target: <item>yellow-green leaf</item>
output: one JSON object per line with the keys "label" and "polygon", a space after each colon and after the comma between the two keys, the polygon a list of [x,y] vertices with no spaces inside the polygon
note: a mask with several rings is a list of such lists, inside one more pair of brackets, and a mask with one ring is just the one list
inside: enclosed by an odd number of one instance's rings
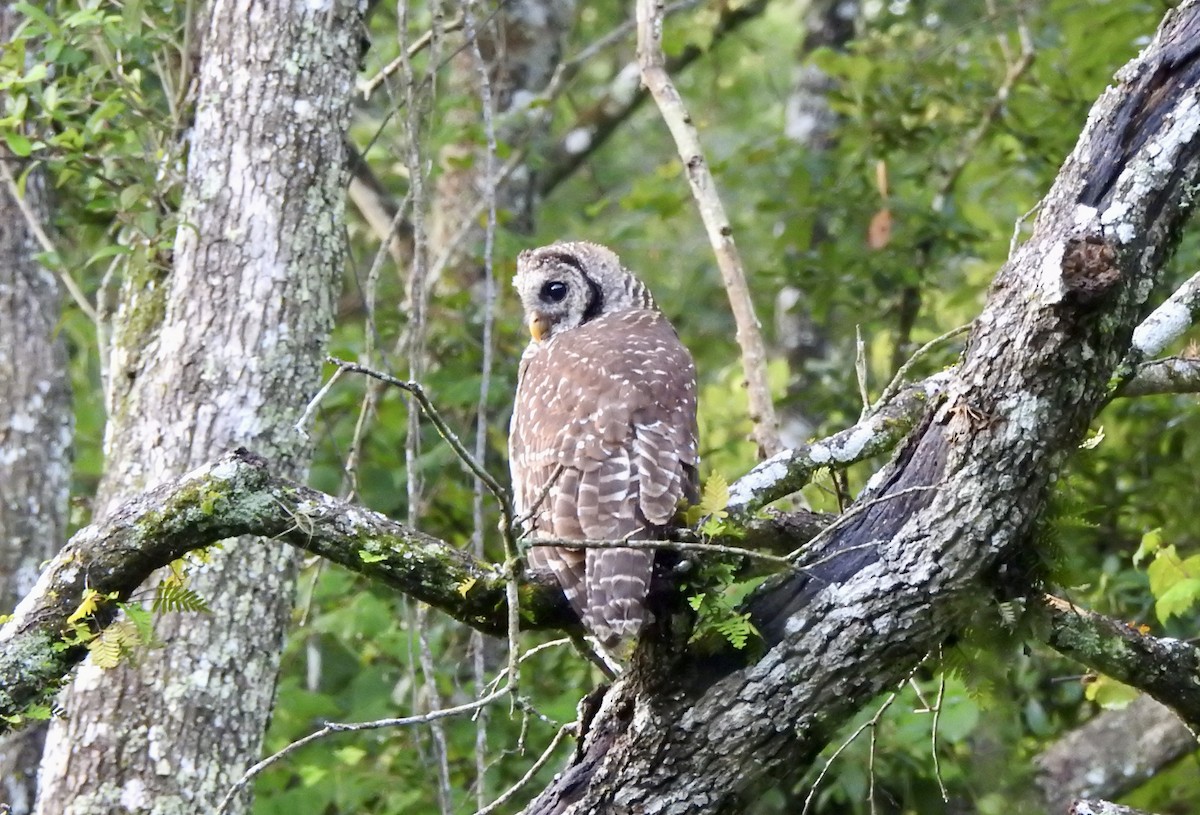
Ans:
{"label": "yellow-green leaf", "polygon": [[1161,526],[1151,530],[1143,534],[1140,544],[1133,557],[1133,563],[1135,567],[1140,565],[1143,560],[1150,555],[1157,553],[1162,545],[1163,539]]}
{"label": "yellow-green leaf", "polygon": [[719,473],[713,472],[705,482],[701,499],[700,506],[704,514],[720,518],[726,517],[724,510],[729,501],[729,487],[724,477]]}
{"label": "yellow-green leaf", "polygon": [[1099,676],[1085,685],[1085,696],[1090,700],[1095,702],[1105,709],[1122,709],[1129,705],[1140,694],[1137,690],[1116,680],[1106,676]]}
{"label": "yellow-green leaf", "polygon": [[84,592],[79,605],[75,611],[67,618],[67,623],[73,623],[81,620],[94,614],[98,607],[100,596],[93,588],[87,588]]}

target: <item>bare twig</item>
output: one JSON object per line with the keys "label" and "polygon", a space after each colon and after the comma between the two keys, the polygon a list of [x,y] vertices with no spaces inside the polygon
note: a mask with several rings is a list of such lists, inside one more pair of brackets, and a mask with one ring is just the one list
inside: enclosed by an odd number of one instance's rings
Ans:
{"label": "bare twig", "polygon": [[863,732],[869,728],[873,731],[886,711],[897,698],[900,691],[896,690],[891,693],[880,706],[873,717],[861,725],[848,737],[842,743],[827,760],[806,797],[802,811],[802,815],[807,815],[822,781],[836,760]]}
{"label": "bare twig", "polygon": [[[20,210],[30,230],[37,239],[43,251],[61,260],[61,256],[45,231],[35,213],[21,194],[7,161],[0,160],[0,174],[4,178],[10,194]],[[97,312],[73,278],[60,268],[58,275],[75,303],[94,325],[100,325]]]}
{"label": "bare twig", "polygon": [[[484,287],[481,376],[477,405],[474,454],[477,461],[485,461],[488,429],[488,401],[492,375],[494,346],[493,334],[497,296],[493,260],[497,217],[495,167],[497,144],[494,103],[488,68],[481,49],[473,10],[474,0],[464,0],[461,15],[479,81],[481,108],[486,140],[482,181],[487,212],[484,245]],[[487,710],[475,717],[476,806],[483,808],[487,793]],[[484,557],[484,482],[477,476],[473,484],[472,516],[473,520],[472,547],[476,558]],[[509,614],[507,677],[513,688],[519,687],[520,646],[516,615]],[[478,694],[485,684],[482,634],[474,630],[472,638],[474,684]],[[502,534],[507,561],[513,564],[520,562],[512,528],[506,527]],[[507,571],[509,604],[518,600],[515,566]]]}
{"label": "bare twig", "polygon": [[578,730],[578,722],[572,722],[562,726],[544,751],[519,780],[488,805],[477,810],[476,815],[489,815],[506,803],[528,783],[550,760],[565,737],[575,735]]}
{"label": "bare twig", "polygon": [[[551,149],[538,176],[537,191],[544,196],[548,195],[581,166],[588,157],[601,147],[644,102],[648,95],[637,86],[636,78],[639,72],[637,63],[629,63],[616,71],[605,92],[577,116],[575,122],[564,130],[565,135],[558,145]],[[707,43],[703,47],[694,43],[687,45],[682,52],[671,57],[666,64],[669,74],[682,71],[703,57],[714,52],[715,46],[745,23],[760,16],[768,6],[767,0],[750,0],[740,4],[724,4],[719,8],[717,21],[701,38]],[[667,15],[682,4],[673,4],[666,9]],[[574,59],[566,63],[569,69]]]}
{"label": "bare twig", "polygon": [[[527,650],[520,655],[520,662],[523,663],[532,657],[540,653],[549,649],[571,644],[572,640],[568,637],[564,637],[542,643]],[[508,675],[508,668],[505,667],[487,684],[487,693],[492,692]]]}
{"label": "bare twig", "polygon": [[[858,501],[841,515],[800,548],[788,554],[787,559],[793,563],[806,551],[812,550],[819,541],[830,536],[833,532],[842,527],[852,519],[881,503],[936,489],[943,485],[940,480],[937,484],[916,485],[874,498]],[[857,546],[842,548],[819,560],[803,564],[803,568],[813,568],[851,551],[876,545],[880,541],[868,541]]]}
{"label": "bare twig", "polygon": [[862,406],[860,414],[860,421],[870,414],[871,407],[869,392],[865,343],[862,336],[861,326],[855,325],[855,373]]}
{"label": "bare twig", "polygon": [[[406,282],[408,322],[401,339],[408,361],[410,382],[420,382],[426,371],[427,310],[429,293],[428,280],[428,241],[424,219],[427,168],[423,157],[421,131],[424,124],[422,112],[435,86],[444,13],[440,6],[435,8],[427,42],[431,52],[423,81],[418,83],[407,41],[409,7],[402,3],[400,26],[400,66],[404,80],[405,99],[403,123],[406,138],[404,156],[409,178],[409,194],[412,206],[413,252]],[[422,504],[424,475],[419,466],[421,447],[420,412],[411,406],[422,397],[410,390],[411,396],[406,427],[405,458],[408,524],[416,528]],[[428,640],[428,605],[418,602],[413,613],[417,647],[417,658],[429,704],[434,709],[441,709],[442,705]],[[450,779],[448,747],[443,722],[431,720],[430,725],[437,776],[438,801],[443,815],[450,815],[454,808]],[[412,682],[414,697],[419,686]],[[412,672],[412,655],[410,650],[409,667]],[[377,260],[381,260],[383,246]]]}
{"label": "bare twig", "polygon": [[438,709],[425,714],[355,723],[328,723],[312,733],[293,742],[247,769],[226,795],[217,809],[217,815],[226,812],[231,804],[257,775],[303,747],[337,733],[356,732],[433,723],[448,718],[462,715],[491,704],[509,693],[510,689],[506,686],[481,699],[453,707]]}
{"label": "bare twig", "polygon": [[898,368],[893,378],[885,388],[876,403],[871,408],[868,415],[877,411],[894,397],[903,385],[905,379],[918,361],[935,348],[945,342],[970,330],[974,323],[969,323],[953,329],[929,341],[915,351],[904,364]]}
{"label": "bare twig", "polygon": [[761,560],[785,568],[793,568],[792,560],[764,552],[718,544],[665,540],[629,540],[625,539],[605,540],[598,539],[578,540],[536,538],[527,540],[527,545],[533,547],[549,546],[588,549],[612,549],[663,550],[683,552],[692,551],[731,555]]}
{"label": "bare twig", "polygon": [[936,190],[932,208],[940,212],[943,208],[946,197],[953,188],[982,140],[1001,115],[1013,89],[1032,65],[1035,57],[1033,38],[1022,16],[1018,11],[1017,34],[1021,49],[1016,60],[1009,63],[1004,77],[994,96],[975,127],[956,151],[956,158]]}
{"label": "bare twig", "polygon": [[320,403],[333,387],[344,371],[339,366],[309,402],[301,416],[294,425],[294,429],[305,439],[310,438],[306,426],[312,417]]}
{"label": "bare twig", "polygon": [[938,732],[945,695],[946,681],[945,674],[943,671],[939,678],[938,694],[933,709],[933,719],[931,727],[931,752],[935,776],[943,802],[948,804],[949,796],[941,772],[938,751]]}
{"label": "bare twig", "polygon": [[506,491],[492,475],[479,463],[471,452],[465,447],[434,406],[419,383],[410,381],[406,381],[382,372],[373,370],[365,366],[328,356],[327,360],[338,367],[374,378],[410,393],[440,435],[445,440],[473,474],[482,480],[499,504],[504,523],[510,526],[512,518],[511,501]]}
{"label": "bare twig", "polygon": [[395,58],[370,78],[359,81],[356,89],[361,93],[364,99],[369,97],[381,84],[398,71],[405,68],[413,58],[432,43],[437,35],[454,32],[463,27],[464,18],[460,16],[438,27],[432,28],[408,45],[404,52]]}
{"label": "bare twig", "polygon": [[716,189],[715,181],[708,167],[694,125],[667,71],[662,42],[664,7],[662,0],[637,0],[638,37],[638,57],[643,79],[674,139],[720,270],[736,325],[736,338],[741,350],[742,364],[748,391],[750,416],[754,427],[753,435],[762,458],[776,454],[782,448],[767,376],[765,347],[742,264],[732,236],[732,229]]}

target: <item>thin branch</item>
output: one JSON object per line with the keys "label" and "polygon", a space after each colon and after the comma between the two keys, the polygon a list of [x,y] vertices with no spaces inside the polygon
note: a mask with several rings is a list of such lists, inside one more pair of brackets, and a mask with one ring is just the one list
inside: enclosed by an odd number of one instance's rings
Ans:
{"label": "thin branch", "polygon": [[[884,503],[940,488],[943,484],[939,482],[934,484],[916,485],[872,498],[858,500],[845,512],[838,517],[817,535],[787,555],[787,559],[794,564],[804,554],[813,550],[816,544],[872,508]],[[797,568],[811,569],[852,551],[856,551],[874,546],[882,541],[876,540],[869,540],[862,543],[838,549],[823,558],[797,565]]]}
{"label": "thin branch", "polygon": [[[4,178],[10,194],[17,205],[26,221],[27,225],[38,241],[43,251],[57,259],[56,266],[61,264],[62,256],[43,228],[35,213],[21,194],[7,161],[0,160],[0,174]],[[58,275],[73,300],[95,326],[99,326],[99,318],[96,311],[74,279],[60,268]]]}
{"label": "thin branch", "polygon": [[874,729],[877,725],[886,711],[893,703],[899,694],[899,689],[890,693],[871,719],[859,726],[850,736],[845,739],[824,764],[805,800],[801,815],[807,815],[822,781],[838,757],[868,728]]}
{"label": "thin branch", "polygon": [[333,357],[327,357],[328,361],[340,368],[365,375],[386,383],[410,393],[437,431],[471,472],[483,482],[498,502],[505,527],[512,525],[512,508],[511,499],[506,491],[494,477],[486,470],[449,427],[419,383],[400,379],[391,375]]}
{"label": "thin branch", "polygon": [[590,539],[583,540],[548,538],[533,538],[527,540],[526,544],[531,547],[568,547],[584,549],[609,549],[662,550],[684,552],[689,551],[733,555],[768,562],[783,568],[789,569],[793,568],[793,562],[787,558],[759,551],[719,544],[665,540],[636,540],[618,539],[612,540]]}
{"label": "thin branch", "polygon": [[294,428],[305,440],[309,437],[306,427],[321,402],[333,387],[345,370],[339,367],[311,399],[302,414],[296,422]]}
{"label": "thin branch", "polygon": [[395,58],[369,79],[363,79],[358,82],[356,90],[360,92],[364,99],[368,99],[375,90],[385,81],[397,72],[409,65],[410,61],[434,41],[435,36],[456,31],[462,28],[464,24],[464,19],[461,15],[437,28],[428,30],[409,45],[403,54]]}
{"label": "thin branch", "polygon": [[1163,303],[1150,314],[1133,332],[1132,350],[1143,359],[1157,355],[1189,329],[1200,315],[1200,272],[1197,272],[1184,283]]}
{"label": "thin branch", "polygon": [[1016,61],[1009,64],[1005,76],[980,120],[956,152],[956,159],[936,191],[932,208],[939,213],[944,207],[945,198],[954,187],[984,137],[999,118],[1015,86],[1033,64],[1035,56],[1033,39],[1026,23],[1018,10],[1017,34],[1021,49]]}
{"label": "thin branch", "polygon": [[1150,395],[1169,394],[1200,393],[1200,359],[1176,356],[1146,362],[1139,365],[1120,393],[1124,397],[1137,397]]}
{"label": "thin branch", "polygon": [[663,0],[637,0],[638,33],[638,57],[643,79],[674,139],[722,276],[736,325],[736,338],[741,350],[743,370],[748,392],[750,417],[754,427],[753,435],[762,458],[775,455],[781,448],[777,421],[768,383],[766,351],[741,260],[732,237],[732,229],[706,161],[695,127],[668,73],[662,45],[662,31],[664,8]]}
{"label": "thin branch", "polygon": [[519,780],[488,805],[479,809],[475,815],[490,815],[514,797],[549,761],[563,740],[568,736],[574,736],[578,731],[578,723],[572,722],[562,726],[544,751]]}
{"label": "thin branch", "polygon": [[[487,212],[484,245],[484,281],[481,377],[477,403],[474,456],[481,463],[486,459],[488,428],[488,403],[493,367],[494,342],[493,334],[497,296],[493,260],[497,219],[495,168],[497,145],[494,105],[488,67],[480,47],[473,10],[474,0],[464,0],[461,16],[479,81],[482,116],[486,140],[482,181]],[[487,793],[486,782],[487,715],[485,710],[475,717],[476,807],[482,807]],[[483,481],[477,477],[473,480],[472,513],[472,550],[478,559],[484,556],[485,515]],[[519,611],[509,617],[508,664],[505,672],[514,688],[520,684]],[[485,671],[482,634],[474,630],[471,641],[473,657],[472,664],[476,693],[480,692],[485,682]],[[512,528],[506,528],[502,536],[508,563],[520,562]],[[509,569],[509,604],[519,604],[515,569]]]}
{"label": "thin branch", "polygon": [[230,789],[218,807],[217,815],[224,813],[257,775],[303,747],[337,733],[356,732],[432,723],[471,712],[490,704],[509,694],[509,688],[505,687],[481,699],[448,708],[441,708],[425,714],[396,718],[381,719],[367,722],[347,723],[329,722],[319,729],[293,742],[250,767]]}
{"label": "thin branch", "polygon": [[941,773],[940,760],[938,753],[938,731],[945,697],[946,681],[946,676],[944,670],[939,677],[938,693],[933,710],[933,720],[931,726],[931,754],[933,762],[934,775],[938,785],[941,797],[944,803],[949,803],[949,796]]}
{"label": "thin branch", "polygon": [[903,365],[898,368],[892,380],[885,388],[876,402],[871,408],[869,413],[874,413],[882,406],[888,404],[898,393],[908,375],[919,360],[933,350],[949,340],[968,332],[972,327],[974,323],[969,323],[950,330],[926,343],[916,350]]}
{"label": "thin branch", "polygon": [[[565,129],[565,134],[558,146],[551,149],[537,180],[537,193],[547,196],[584,163],[589,156],[601,148],[618,129],[645,101],[648,95],[637,83],[638,67],[637,62],[627,64],[617,71],[606,90]],[[752,0],[742,4],[721,4],[717,22],[697,39],[707,42],[706,48],[693,43],[667,61],[667,72],[676,74],[705,56],[714,53],[716,45],[745,23],[760,16],[768,6],[767,0]],[[667,15],[685,4],[675,3],[666,8]],[[575,59],[566,64],[570,68]]]}

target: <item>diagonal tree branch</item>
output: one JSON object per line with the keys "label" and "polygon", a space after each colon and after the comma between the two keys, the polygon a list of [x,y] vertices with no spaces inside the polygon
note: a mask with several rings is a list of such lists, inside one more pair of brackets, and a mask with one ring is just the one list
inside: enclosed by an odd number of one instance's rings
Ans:
{"label": "diagonal tree branch", "polygon": [[1172,710],[1148,696],[1142,696],[1123,709],[1102,711],[1087,722],[1052,744],[1036,758],[1037,782],[1049,813],[1064,812],[1077,797],[1116,798],[1136,788],[1170,764],[1197,749],[1197,740]]}
{"label": "diagonal tree branch", "polygon": [[903,447],[863,499],[874,503],[800,559],[801,574],[769,580],[751,601],[754,622],[766,639],[766,652],[750,665],[715,664],[642,642],[642,660],[610,689],[575,761],[527,811],[531,812],[592,811],[653,805],[660,812],[718,812],[732,807],[737,795],[780,773],[805,768],[835,728],[883,690],[894,685],[953,633],[995,569],[1020,557],[1048,492],[1052,477],[1109,397],[1109,381],[1126,354],[1137,319],[1192,206],[1192,192],[1200,177],[1200,5],[1193,0],[1168,13],[1157,35],[1094,106],[1085,129],[1042,205],[1033,233],[998,273],[983,312],[975,322],[963,361]]}
{"label": "diagonal tree branch", "polygon": [[637,0],[638,59],[643,79],[674,139],[721,274],[736,326],[736,338],[740,351],[754,438],[761,458],[775,455],[781,448],[779,428],[767,378],[766,350],[741,259],[734,241],[731,226],[703,152],[696,129],[669,75],[662,43],[664,8],[663,0]]}
{"label": "diagonal tree branch", "polygon": [[1043,606],[1050,619],[1050,632],[1047,642],[1060,653],[1111,677],[1140,689],[1177,712],[1196,732],[1200,734],[1200,649],[1182,640],[1150,636],[1131,626],[1074,605],[1057,597],[1045,596]]}
{"label": "diagonal tree branch", "polygon": [[[503,637],[508,631],[507,581],[500,566],[482,562],[461,550],[382,515],[277,476],[266,460],[241,448],[180,478],[172,479],[122,504],[102,521],[79,531],[42,573],[37,584],[0,629],[0,733],[31,704],[45,700],[61,678],[87,654],[85,644],[69,645],[70,618],[90,590],[107,599],[86,621],[94,634],[117,617],[117,603],[127,600],[151,572],[191,552],[236,536],[251,535],[286,543],[329,560],[426,603],[484,633]],[[783,553],[818,534],[828,520],[812,513],[773,513],[751,520],[732,543]],[[526,575],[518,586],[522,628],[581,631],[555,580]],[[722,554],[720,540],[708,549],[715,555]],[[654,544],[670,549],[671,541]],[[690,551],[698,545],[678,544]]]}

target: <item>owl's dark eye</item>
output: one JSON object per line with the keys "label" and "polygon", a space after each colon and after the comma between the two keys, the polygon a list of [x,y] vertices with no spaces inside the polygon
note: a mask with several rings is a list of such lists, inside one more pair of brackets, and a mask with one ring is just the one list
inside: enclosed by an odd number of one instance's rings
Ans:
{"label": "owl's dark eye", "polygon": [[565,297],[569,288],[566,283],[562,281],[555,280],[547,282],[543,285],[539,293],[540,299],[546,302],[553,303],[561,302]]}

